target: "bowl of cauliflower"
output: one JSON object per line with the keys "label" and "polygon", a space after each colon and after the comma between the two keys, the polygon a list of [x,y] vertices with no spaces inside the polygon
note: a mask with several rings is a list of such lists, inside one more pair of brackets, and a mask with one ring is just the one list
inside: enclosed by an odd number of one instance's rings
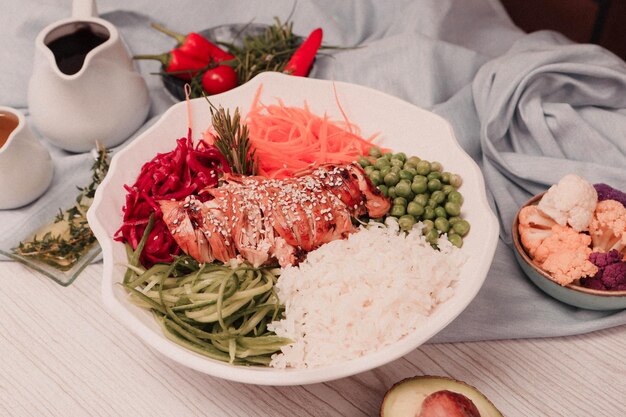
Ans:
{"label": "bowl of cauliflower", "polygon": [[605,184],[592,184],[577,175],[571,174],[564,177],[545,192],[533,197],[522,206],[515,217],[512,230],[515,257],[532,282],[549,295],[565,303],[582,308],[596,310],[610,310],[626,308],[626,193]]}

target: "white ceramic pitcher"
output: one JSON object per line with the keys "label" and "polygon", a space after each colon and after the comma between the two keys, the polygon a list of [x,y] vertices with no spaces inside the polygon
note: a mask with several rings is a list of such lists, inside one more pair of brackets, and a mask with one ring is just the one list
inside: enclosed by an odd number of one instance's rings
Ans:
{"label": "white ceramic pitcher", "polygon": [[28,104],[33,123],[40,133],[57,146],[72,152],[84,152],[94,148],[97,141],[110,148],[124,141],[145,121],[150,105],[147,87],[144,79],[135,69],[130,55],[117,29],[109,22],[97,17],[95,0],[73,0],[72,17],[55,22],[41,31],[36,39],[34,66],[28,89]]}
{"label": "white ceramic pitcher", "polygon": [[53,164],[49,152],[36,137],[28,125],[22,113],[15,109],[8,107],[0,107],[0,209],[11,209],[20,207],[31,202],[44,193],[51,183],[53,176]]}

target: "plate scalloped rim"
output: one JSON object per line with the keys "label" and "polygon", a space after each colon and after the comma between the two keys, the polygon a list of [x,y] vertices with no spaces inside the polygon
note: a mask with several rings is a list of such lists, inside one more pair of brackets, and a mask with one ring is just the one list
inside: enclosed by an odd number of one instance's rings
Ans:
{"label": "plate scalloped rim", "polygon": [[[186,102],[177,103],[165,112],[157,122],[112,158],[109,174],[98,188],[92,206],[87,214],[88,221],[102,248],[103,262],[102,298],[107,310],[150,347],[171,360],[213,376],[238,382],[262,385],[299,385],[323,382],[349,376],[381,366],[405,355],[418,347],[440,331],[459,315],[475,297],[484,282],[493,258],[498,240],[499,224],[488,203],[482,174],[478,166],[463,150],[455,139],[452,127],[441,117],[390,95],[370,88],[348,83],[289,76],[277,73],[263,73],[247,83],[233,90],[210,98],[214,104],[236,102],[241,103],[242,114],[261,84],[263,101],[267,102],[276,96],[274,90],[285,91],[301,104],[304,98],[299,95],[305,92],[314,93],[306,96],[307,103],[328,106],[329,90],[335,89],[342,106],[352,121],[361,126],[366,118],[352,117],[353,113],[359,114],[371,111],[365,108],[370,102],[383,103],[381,117],[394,111],[411,114],[418,119],[437,126],[438,138],[450,146],[440,159],[451,158],[463,167],[462,171],[451,169],[464,177],[464,187],[471,187],[472,201],[467,198],[464,207],[471,201],[472,211],[467,213],[474,229],[479,229],[468,235],[463,251],[471,241],[472,253],[468,253],[468,261],[474,264],[464,266],[459,284],[464,292],[456,291],[452,298],[438,307],[418,331],[374,353],[342,363],[311,369],[278,369],[234,366],[207,358],[183,348],[165,338],[149,313],[138,309],[126,300],[120,287],[116,283],[120,281],[122,267],[114,257],[114,253],[120,253],[121,243],[113,241],[111,225],[116,229],[121,222],[121,204],[115,212],[110,198],[123,196],[123,189],[111,189],[120,183],[119,177],[127,177],[125,183],[133,183],[142,161],[132,169],[122,169],[121,164],[146,147],[146,142],[159,136],[159,131],[168,129],[167,121],[184,114],[183,122],[186,131]],[[150,160],[158,151],[171,150],[175,146],[172,138],[167,145],[155,143],[155,152],[135,159]],[[388,122],[381,124],[381,132],[397,129]],[[203,99],[192,100],[192,108],[200,105],[207,106]],[[412,151],[401,144],[396,150],[419,154],[419,150]],[[196,112],[192,112],[195,119],[192,126],[202,128]],[[422,157],[432,160],[428,153],[436,151],[428,148]],[[480,255],[480,259],[472,259],[471,254]],[[427,142],[418,145],[434,147]],[[413,123],[413,120],[400,120],[405,123]],[[383,142],[395,148],[395,143]],[[410,148],[416,143],[410,142]]]}

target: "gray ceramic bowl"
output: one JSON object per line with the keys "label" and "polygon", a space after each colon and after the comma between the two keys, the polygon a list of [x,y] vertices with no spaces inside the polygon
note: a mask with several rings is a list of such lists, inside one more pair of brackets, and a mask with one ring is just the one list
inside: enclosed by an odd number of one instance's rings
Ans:
{"label": "gray ceramic bowl", "polygon": [[[573,306],[593,310],[613,310],[626,308],[626,291],[607,291],[595,290],[572,284],[566,286],[562,286],[550,279],[550,275],[535,264],[525,250],[521,244],[518,228],[519,222],[519,210],[515,217],[512,228],[512,234],[514,246],[514,253],[518,262],[530,280],[542,290],[551,296],[560,301]],[[523,205],[520,209],[528,205],[537,204],[543,195],[543,193],[533,197]]]}

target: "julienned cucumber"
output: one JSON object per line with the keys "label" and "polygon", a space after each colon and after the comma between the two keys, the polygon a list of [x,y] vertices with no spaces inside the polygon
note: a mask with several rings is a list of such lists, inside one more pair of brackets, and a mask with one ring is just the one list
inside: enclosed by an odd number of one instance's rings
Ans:
{"label": "julienned cucumber", "polygon": [[[201,265],[189,256],[178,257],[170,264],[157,264],[146,270],[139,262],[139,254],[144,246],[140,243],[135,251],[127,247],[128,267],[122,284],[128,292],[131,302],[152,311],[167,338],[195,352],[213,359],[239,365],[269,365],[272,354],[279,352],[281,347],[292,342],[288,339],[279,337],[267,329],[267,324],[281,317],[284,310],[273,289],[277,279],[276,271],[269,268],[255,268],[246,264],[233,267],[227,265],[207,264]],[[150,225],[144,233],[144,237],[150,233]]]}

